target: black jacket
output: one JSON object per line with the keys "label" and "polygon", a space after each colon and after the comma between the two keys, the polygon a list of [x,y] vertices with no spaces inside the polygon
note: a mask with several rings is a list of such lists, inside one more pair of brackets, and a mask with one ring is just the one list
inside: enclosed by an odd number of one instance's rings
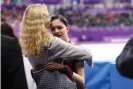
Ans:
{"label": "black jacket", "polygon": [[1,89],[28,89],[27,82],[26,83],[26,78],[25,74],[23,61],[21,49],[19,44],[17,40],[11,38],[3,35],[1,35],[1,80],[2,78],[1,83]]}
{"label": "black jacket", "polygon": [[130,39],[125,46],[123,50],[117,58],[116,61],[116,66],[120,74],[121,74],[126,77],[131,78],[133,78],[133,37],[131,38]]}

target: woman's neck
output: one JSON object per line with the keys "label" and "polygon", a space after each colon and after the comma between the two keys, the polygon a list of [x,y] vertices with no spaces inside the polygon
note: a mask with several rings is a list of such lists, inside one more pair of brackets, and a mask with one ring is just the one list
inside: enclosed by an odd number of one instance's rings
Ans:
{"label": "woman's neck", "polygon": [[63,40],[69,43],[70,41],[71,40],[67,37],[64,39]]}

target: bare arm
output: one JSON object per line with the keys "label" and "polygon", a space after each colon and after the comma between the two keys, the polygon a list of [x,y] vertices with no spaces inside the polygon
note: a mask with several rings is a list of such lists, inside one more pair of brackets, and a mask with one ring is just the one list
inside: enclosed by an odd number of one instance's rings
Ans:
{"label": "bare arm", "polygon": [[75,80],[77,80],[75,81],[81,85],[84,85],[84,80],[83,76],[80,75],[74,72],[73,73],[72,78]]}
{"label": "bare arm", "polygon": [[73,77],[76,81],[78,89],[85,89],[84,80],[85,82],[84,77],[84,61],[78,61],[75,63],[75,67],[76,71],[77,72],[73,73]]}

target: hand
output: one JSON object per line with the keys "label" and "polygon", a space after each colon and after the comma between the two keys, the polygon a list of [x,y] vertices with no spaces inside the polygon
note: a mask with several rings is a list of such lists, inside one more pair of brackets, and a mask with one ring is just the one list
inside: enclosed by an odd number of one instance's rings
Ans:
{"label": "hand", "polygon": [[66,67],[62,64],[56,63],[55,62],[51,62],[49,63],[48,64],[47,69],[50,70],[62,70]]}
{"label": "hand", "polygon": [[57,63],[53,62],[49,62],[51,63],[48,63],[47,70],[61,70],[65,71],[65,73],[69,76],[67,77],[72,77],[73,73],[73,72],[69,66]]}
{"label": "hand", "polygon": [[74,45],[77,45],[72,41],[71,40],[68,42]]}

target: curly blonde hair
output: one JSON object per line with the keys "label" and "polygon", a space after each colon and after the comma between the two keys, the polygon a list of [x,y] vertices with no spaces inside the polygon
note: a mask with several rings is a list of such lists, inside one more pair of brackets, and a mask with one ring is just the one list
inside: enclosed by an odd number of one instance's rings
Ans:
{"label": "curly blonde hair", "polygon": [[48,18],[49,15],[46,5],[42,4],[33,4],[29,6],[28,6],[25,11],[23,17],[22,24],[22,28],[20,34],[20,43],[23,53],[23,54],[28,55],[36,55],[40,54],[40,51],[43,46],[47,46],[48,40],[50,39],[50,35],[48,31],[48,27],[50,26],[50,22]]}

